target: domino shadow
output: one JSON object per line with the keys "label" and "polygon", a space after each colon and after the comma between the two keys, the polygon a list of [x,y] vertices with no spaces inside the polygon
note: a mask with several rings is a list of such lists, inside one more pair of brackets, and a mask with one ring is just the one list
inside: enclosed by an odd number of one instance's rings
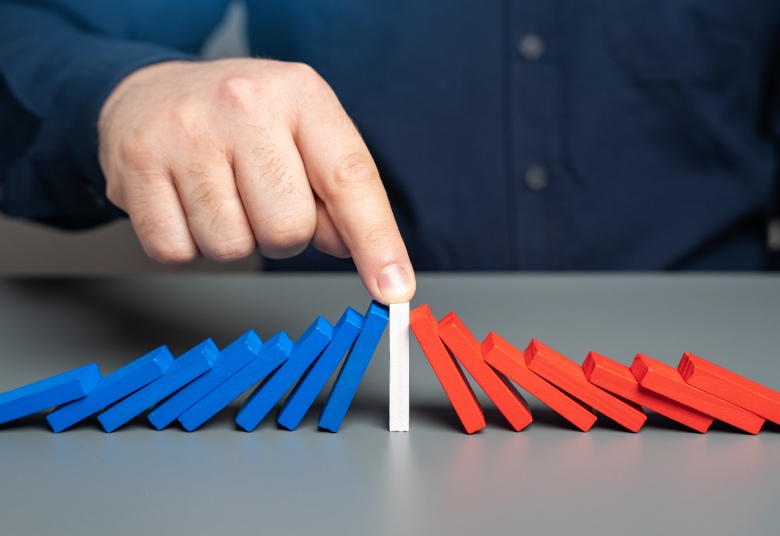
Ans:
{"label": "domino shadow", "polygon": [[24,431],[35,430],[52,432],[46,420],[46,412],[40,412],[32,415],[29,415],[0,424],[0,432],[11,431]]}
{"label": "domino shadow", "polygon": [[148,306],[144,303],[135,303],[126,299],[112,281],[83,279],[77,278],[59,279],[14,278],[6,282],[6,288],[20,296],[23,300],[43,303],[47,309],[63,319],[63,329],[68,329],[71,324],[74,330],[83,330],[86,325],[91,332],[100,333],[101,337],[108,337],[122,347],[135,348],[142,353],[154,347],[165,344],[173,348],[187,348],[203,339],[208,331],[207,326],[199,326],[156,310],[151,300]]}
{"label": "domino shadow", "polygon": [[771,433],[780,434],[780,425],[777,424],[771,421],[766,421],[765,425],[762,428],[761,432],[767,432]]}

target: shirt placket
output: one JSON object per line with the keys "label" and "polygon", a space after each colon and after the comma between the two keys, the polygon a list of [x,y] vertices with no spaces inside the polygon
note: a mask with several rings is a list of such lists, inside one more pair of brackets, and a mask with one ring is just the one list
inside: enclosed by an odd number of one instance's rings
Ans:
{"label": "shirt placket", "polygon": [[557,233],[550,229],[552,202],[560,188],[563,173],[562,158],[562,131],[560,107],[562,76],[560,62],[560,43],[557,32],[560,0],[509,0],[506,12],[509,20],[506,46],[508,50],[507,103],[508,107],[507,142],[509,155],[508,178],[514,203],[510,203],[515,227],[515,264],[518,269],[551,269],[558,265],[556,246],[549,243]]}

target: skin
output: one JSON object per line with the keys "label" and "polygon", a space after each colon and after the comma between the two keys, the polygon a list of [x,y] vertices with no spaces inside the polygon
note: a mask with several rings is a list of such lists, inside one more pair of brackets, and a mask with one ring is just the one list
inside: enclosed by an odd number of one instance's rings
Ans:
{"label": "skin", "polygon": [[106,179],[108,199],[128,214],[144,250],[151,258],[167,264],[185,263],[201,255],[221,261],[235,260],[252,254],[257,248],[268,258],[287,258],[302,252],[309,244],[330,255],[353,258],[364,285],[373,298],[386,304],[410,301],[416,289],[414,273],[375,164],[360,135],[329,85],[307,65],[259,59],[233,59],[208,62],[165,62],[139,69],[125,78],[112,92],[102,108],[99,123],[99,160]]}

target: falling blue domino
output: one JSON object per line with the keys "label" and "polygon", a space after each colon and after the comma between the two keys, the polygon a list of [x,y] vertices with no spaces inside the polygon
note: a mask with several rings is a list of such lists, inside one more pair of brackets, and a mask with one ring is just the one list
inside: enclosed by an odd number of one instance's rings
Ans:
{"label": "falling blue domino", "polygon": [[193,431],[230,404],[234,400],[283,364],[289,357],[294,344],[284,331],[272,337],[261,346],[256,358],[228,379],[181,415],[178,419],[186,431]]}
{"label": "falling blue domino", "polygon": [[98,366],[94,363],[89,365],[65,372],[43,380],[0,394],[0,424],[5,423],[56,406],[67,403],[85,396],[97,385],[101,378]]}
{"label": "falling blue domino", "polygon": [[389,319],[388,307],[373,301],[365,316],[361,332],[350,353],[346,358],[322,411],[319,423],[319,427],[332,432],[337,432],[381,338]]}
{"label": "falling blue domino", "polygon": [[294,345],[289,358],[274,374],[256,388],[241,408],[236,419],[237,424],[250,433],[268,413],[281,398],[303,374],[316,358],[320,355],[332,338],[333,326],[320,315]]}
{"label": "falling blue domino", "polygon": [[250,362],[256,358],[262,343],[255,331],[249,330],[222,351],[211,369],[175,394],[159,405],[149,414],[148,419],[156,429],[161,430],[175,420],[183,413]]}
{"label": "falling blue domino", "polygon": [[159,402],[210,369],[220,353],[211,339],[207,339],[175,360],[164,375],[102,413],[97,417],[106,432],[112,432],[138,415],[148,408]]}
{"label": "falling blue domino", "polygon": [[47,419],[53,431],[57,433],[70,427],[93,414],[138,390],[163,375],[175,360],[166,346],[161,346],[102,379],[92,391],[86,396],[59,408],[49,414]]}
{"label": "falling blue domino", "polygon": [[334,328],[332,340],[322,354],[300,380],[283,404],[278,420],[279,424],[290,430],[294,430],[299,424],[324,386],[354,342],[361,330],[363,322],[363,316],[352,308],[347,308]]}

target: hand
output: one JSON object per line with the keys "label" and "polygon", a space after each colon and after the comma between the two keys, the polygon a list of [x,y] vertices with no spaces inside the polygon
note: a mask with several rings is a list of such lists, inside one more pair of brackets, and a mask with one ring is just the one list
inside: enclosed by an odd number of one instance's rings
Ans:
{"label": "hand", "polygon": [[374,299],[387,303],[409,301],[415,292],[415,275],[375,165],[359,133],[327,83],[306,65],[258,59],[232,59],[209,62],[166,62],[143,68],[126,77],[113,91],[102,108],[99,123],[99,160],[105,175],[109,200],[127,213],[147,255],[159,261],[172,264],[190,261],[200,253],[212,259],[227,261],[249,256],[257,247],[268,258],[286,258],[302,252],[308,244],[337,257],[352,256],[365,286]]}

